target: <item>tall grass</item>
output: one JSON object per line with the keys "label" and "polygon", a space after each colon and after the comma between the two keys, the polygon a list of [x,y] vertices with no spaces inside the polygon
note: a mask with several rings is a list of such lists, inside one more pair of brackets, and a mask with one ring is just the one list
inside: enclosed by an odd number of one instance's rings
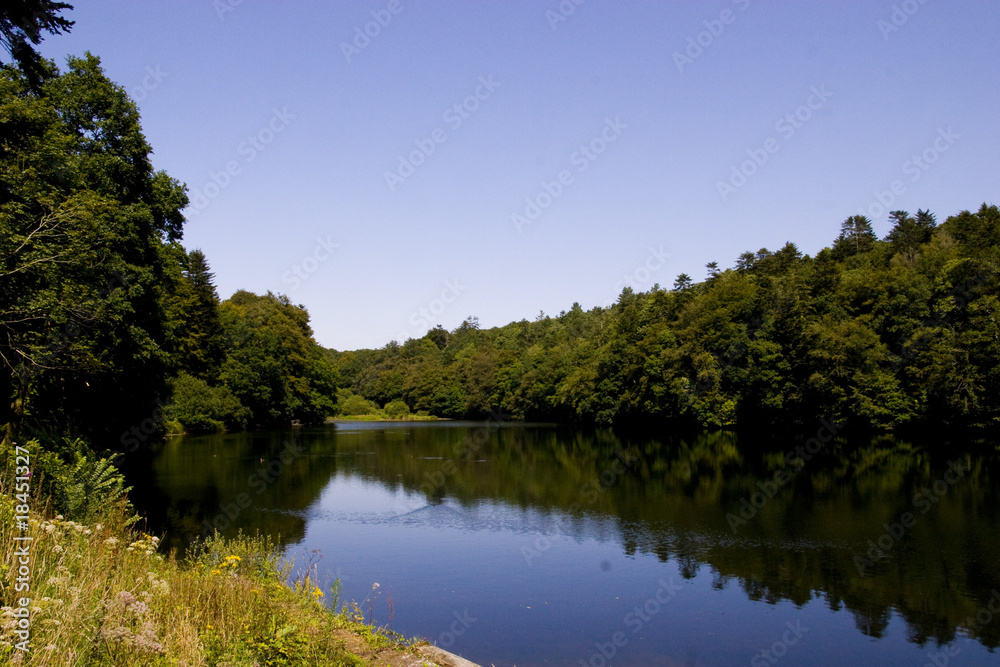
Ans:
{"label": "tall grass", "polygon": [[[157,539],[130,525],[132,515],[124,499],[107,506],[99,522],[80,523],[55,516],[40,501],[25,533],[15,527],[13,500],[8,493],[0,493],[0,575],[4,584],[0,598],[0,662],[41,667],[51,665],[180,666],[367,665],[344,648],[344,629],[356,631],[360,628],[343,615],[333,613],[322,603],[326,593],[314,584],[310,568],[292,585],[286,585],[291,565],[281,561],[278,549],[266,538],[239,536],[233,539],[212,538],[183,562],[159,552]],[[14,592],[17,567],[14,536],[32,536],[30,555],[30,594]],[[18,650],[13,608],[21,596],[30,595],[30,652]],[[384,646],[386,637],[368,627],[361,634]]]}

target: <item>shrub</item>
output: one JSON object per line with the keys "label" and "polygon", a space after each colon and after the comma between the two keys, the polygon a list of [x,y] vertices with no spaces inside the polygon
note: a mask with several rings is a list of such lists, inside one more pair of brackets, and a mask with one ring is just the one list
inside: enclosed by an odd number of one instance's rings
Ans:
{"label": "shrub", "polygon": [[391,419],[400,419],[410,415],[410,410],[408,405],[404,401],[397,399],[386,404],[384,410],[387,417]]}
{"label": "shrub", "polygon": [[224,429],[237,430],[245,429],[250,416],[250,411],[242,405],[226,386],[212,387],[204,380],[182,373],[171,382],[171,400],[167,410],[168,419],[177,421],[182,425],[184,431],[195,433],[217,432]]}
{"label": "shrub", "polygon": [[379,410],[378,406],[373,402],[355,394],[351,394],[338,401],[342,415],[362,415],[377,414]]}

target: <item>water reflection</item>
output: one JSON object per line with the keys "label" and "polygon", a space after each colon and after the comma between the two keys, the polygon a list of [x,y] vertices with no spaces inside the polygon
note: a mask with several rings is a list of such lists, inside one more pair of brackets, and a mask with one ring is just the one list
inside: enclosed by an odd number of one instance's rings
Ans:
{"label": "water reflection", "polygon": [[919,446],[886,436],[860,443],[837,438],[801,453],[806,441],[763,444],[720,431],[692,436],[626,437],[611,431],[542,426],[454,423],[446,425],[345,425],[285,433],[243,434],[177,439],[162,445],[148,461],[133,461],[134,498],[174,548],[216,527],[224,534],[259,531],[279,536],[283,545],[298,544],[326,506],[356,522],[388,520],[342,493],[333,505],[318,502],[333,480],[374,481],[401,498],[392,519],[402,526],[442,525],[464,531],[503,530],[530,536],[518,549],[528,564],[543,557],[554,539],[595,540],[618,545],[625,555],[645,554],[676,564],[683,578],[709,577],[715,589],[739,587],[749,600],[803,605],[819,597],[831,611],[848,610],[861,634],[881,638],[894,614],[905,620],[909,642],[945,644],[966,635],[991,649],[1000,644],[1000,614],[988,623],[982,610],[1000,609],[1000,494],[996,481],[999,458],[996,447]]}

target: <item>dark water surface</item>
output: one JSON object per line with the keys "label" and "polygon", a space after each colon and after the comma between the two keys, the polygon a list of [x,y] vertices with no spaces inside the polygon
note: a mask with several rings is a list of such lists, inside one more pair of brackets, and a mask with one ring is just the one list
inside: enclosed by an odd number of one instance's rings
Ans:
{"label": "dark water surface", "polygon": [[582,665],[1000,665],[1000,456],[996,445],[919,445],[886,436],[861,442],[794,439],[766,446],[726,433],[654,438],[623,437],[611,431],[537,425],[452,422],[441,424],[342,423],[314,429],[170,439],[147,460],[132,460],[133,499],[171,546],[180,547],[215,524],[225,535],[259,530],[275,536],[300,565],[318,550],[320,575],[343,582],[343,598],[363,601],[378,581],[373,612],[376,623],[390,625],[407,636],[419,635],[485,666]]}

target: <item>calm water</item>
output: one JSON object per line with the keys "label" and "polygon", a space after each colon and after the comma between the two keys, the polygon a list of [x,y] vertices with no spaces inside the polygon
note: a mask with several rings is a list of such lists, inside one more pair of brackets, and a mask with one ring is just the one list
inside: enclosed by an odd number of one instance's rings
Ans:
{"label": "calm water", "polygon": [[343,423],[315,429],[172,439],[145,461],[133,460],[134,499],[176,548],[215,525],[224,533],[267,531],[301,564],[318,550],[321,575],[342,580],[344,598],[363,601],[378,581],[373,617],[405,635],[419,635],[485,666],[582,665],[1000,665],[1000,449],[993,446],[928,448],[886,437],[863,442],[791,440],[766,446],[720,432],[685,438],[627,438],[608,431],[532,425],[457,422],[442,424]]}

